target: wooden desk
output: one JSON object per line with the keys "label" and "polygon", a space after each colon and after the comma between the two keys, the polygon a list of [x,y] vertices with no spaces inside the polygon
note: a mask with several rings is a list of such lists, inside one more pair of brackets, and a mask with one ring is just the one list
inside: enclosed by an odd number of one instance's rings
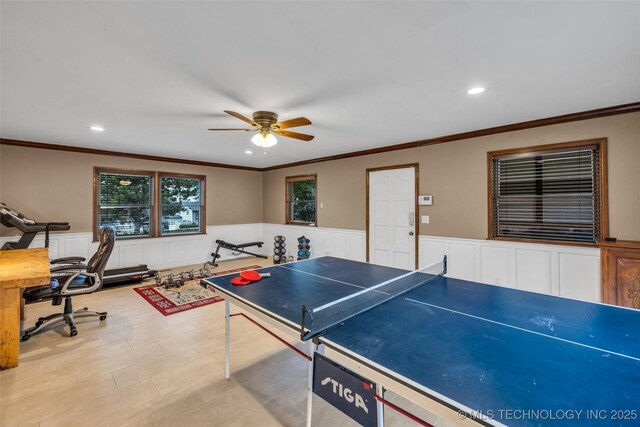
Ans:
{"label": "wooden desk", "polygon": [[47,248],[39,248],[37,249],[23,249],[0,251],[0,369],[6,369],[18,366],[20,335],[20,318],[21,290],[30,287],[48,284],[50,280],[50,268]]}

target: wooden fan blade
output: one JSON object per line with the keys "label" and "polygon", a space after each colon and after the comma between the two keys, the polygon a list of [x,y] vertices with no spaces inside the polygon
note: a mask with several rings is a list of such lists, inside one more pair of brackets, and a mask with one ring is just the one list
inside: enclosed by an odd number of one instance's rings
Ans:
{"label": "wooden fan blade", "polygon": [[313,123],[310,120],[304,117],[300,117],[292,119],[276,123],[271,128],[278,129],[284,129],[303,126],[310,125]]}
{"label": "wooden fan blade", "polygon": [[207,129],[210,131],[256,131],[256,129],[254,128],[216,128],[212,129]]}
{"label": "wooden fan blade", "polygon": [[310,141],[315,138],[314,137],[314,136],[306,134],[295,132],[280,130],[276,130],[275,133],[282,136],[306,141]]}
{"label": "wooden fan blade", "polygon": [[224,112],[241,120],[247,123],[257,127],[260,128],[260,125],[252,120],[236,112],[227,110],[224,110]]}

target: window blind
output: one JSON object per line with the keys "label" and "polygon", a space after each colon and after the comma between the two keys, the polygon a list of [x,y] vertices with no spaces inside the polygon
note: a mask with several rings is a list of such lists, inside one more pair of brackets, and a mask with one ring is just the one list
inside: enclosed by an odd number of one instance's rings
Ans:
{"label": "window blind", "polygon": [[117,237],[132,237],[149,236],[151,232],[151,213],[153,177],[149,176],[125,173],[111,173],[99,172],[98,177],[98,193],[97,197],[98,207],[97,225],[98,229],[104,226],[114,226]]}
{"label": "window blind", "polygon": [[570,149],[565,151],[542,152],[493,158],[492,165],[493,195],[492,199],[493,219],[493,236],[498,237],[575,242],[595,242],[600,235],[600,176],[598,145]]}

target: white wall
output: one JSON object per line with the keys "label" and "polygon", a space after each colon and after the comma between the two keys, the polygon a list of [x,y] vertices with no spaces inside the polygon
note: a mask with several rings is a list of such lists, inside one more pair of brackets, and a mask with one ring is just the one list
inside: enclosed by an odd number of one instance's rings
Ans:
{"label": "white wall", "polygon": [[[462,279],[549,294],[591,301],[600,301],[600,253],[599,248],[506,242],[501,241],[419,236],[419,263],[422,267],[441,260],[445,253],[448,257],[449,276]],[[366,236],[365,231],[275,224],[256,223],[213,226],[207,226],[207,235],[190,235],[161,238],[117,241],[107,268],[114,268],[145,264],[154,269],[163,269],[202,263],[211,259],[210,253],[215,249],[215,240],[220,239],[234,243],[262,241],[266,244],[261,248],[253,247],[248,250],[267,255],[273,254],[273,238],[277,235],[285,235],[288,254],[297,257],[297,238],[303,235],[310,239],[312,256],[329,255],[359,261],[366,260]],[[92,242],[92,233],[62,233],[51,235],[50,248],[50,257],[77,256],[89,257],[95,250],[98,243]],[[231,251],[221,250],[222,260],[243,256],[244,254],[232,255]],[[31,247],[43,247],[44,238],[38,235]],[[0,247],[5,241],[17,239],[1,238]]]}

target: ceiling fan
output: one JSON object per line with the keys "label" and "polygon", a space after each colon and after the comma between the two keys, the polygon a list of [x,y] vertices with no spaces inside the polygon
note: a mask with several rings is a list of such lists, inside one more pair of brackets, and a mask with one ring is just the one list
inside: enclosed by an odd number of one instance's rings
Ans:
{"label": "ceiling fan", "polygon": [[311,125],[311,121],[304,117],[300,117],[284,121],[278,122],[278,116],[276,113],[267,111],[257,111],[253,113],[253,120],[246,117],[234,111],[224,110],[224,112],[245,122],[253,126],[250,128],[235,128],[207,129],[211,131],[246,131],[259,132],[250,139],[255,144],[261,147],[267,148],[275,145],[277,141],[274,134],[286,137],[307,141],[311,141],[315,136],[284,130],[290,128]]}

